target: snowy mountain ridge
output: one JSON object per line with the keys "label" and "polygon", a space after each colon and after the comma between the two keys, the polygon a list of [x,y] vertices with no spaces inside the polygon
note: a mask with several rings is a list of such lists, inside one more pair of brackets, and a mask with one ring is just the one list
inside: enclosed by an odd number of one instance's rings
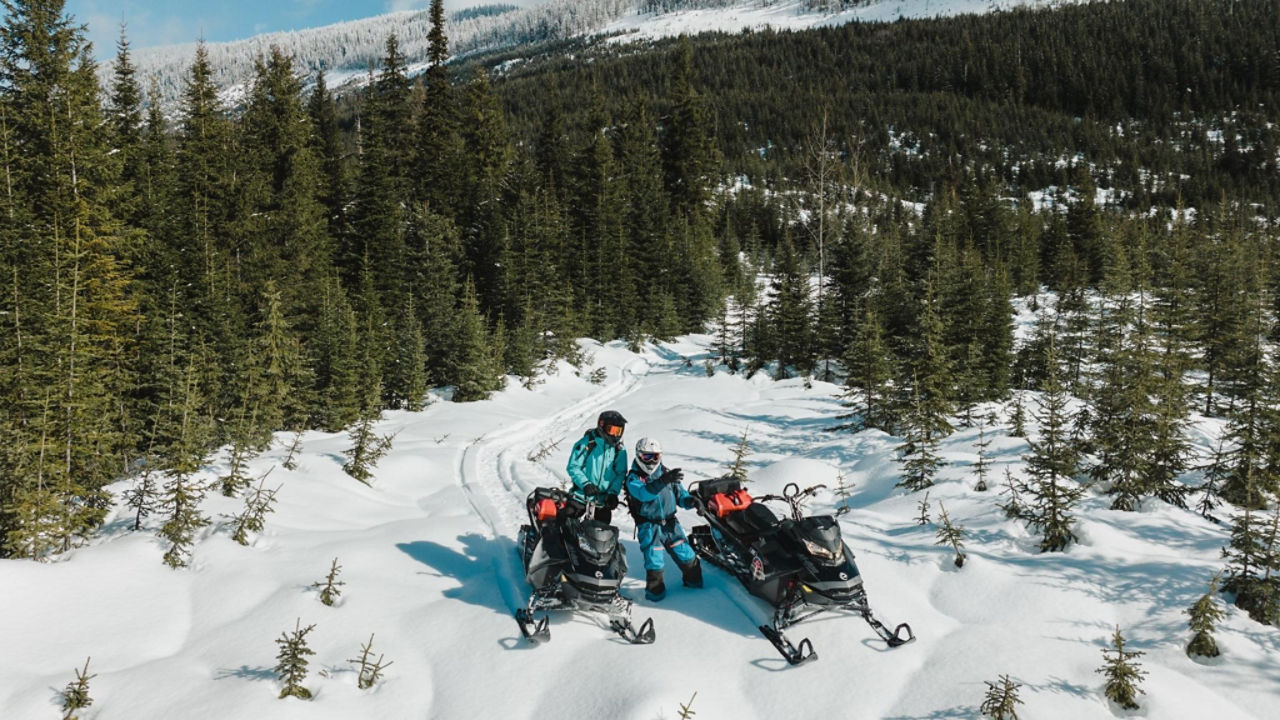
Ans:
{"label": "snowy mountain ridge", "polygon": [[[889,22],[902,18],[925,18],[1053,6],[1090,0],[551,0],[531,8],[493,7],[491,13],[473,9],[454,13],[445,25],[454,58],[479,52],[580,37],[606,36],[624,42],[717,31],[732,32],[769,27],[794,30],[859,21]],[[377,67],[385,54],[386,37],[394,32],[412,74],[425,68],[430,19],[426,10],[396,12],[317,28],[263,34],[239,41],[206,44],[215,82],[233,97],[240,95],[234,88],[245,85],[253,75],[255,59],[276,45],[293,58],[298,72],[309,78],[323,68],[331,87],[362,82],[371,67]],[[166,105],[180,97],[197,44],[193,43],[133,50],[132,58],[141,78],[155,77]],[[99,70],[106,83],[114,62],[106,61]]]}

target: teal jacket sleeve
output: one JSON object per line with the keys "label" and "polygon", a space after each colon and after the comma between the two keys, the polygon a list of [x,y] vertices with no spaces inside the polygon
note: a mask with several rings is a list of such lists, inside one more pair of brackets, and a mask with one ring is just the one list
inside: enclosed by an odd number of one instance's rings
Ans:
{"label": "teal jacket sleeve", "polygon": [[620,447],[617,451],[611,466],[610,476],[608,484],[608,494],[616,495],[621,492],[624,483],[628,472],[629,467],[626,448]]}
{"label": "teal jacket sleeve", "polygon": [[591,439],[589,431],[573,446],[566,468],[568,474],[574,486],[581,492],[585,492],[593,484],[587,479],[586,468],[590,451]]}

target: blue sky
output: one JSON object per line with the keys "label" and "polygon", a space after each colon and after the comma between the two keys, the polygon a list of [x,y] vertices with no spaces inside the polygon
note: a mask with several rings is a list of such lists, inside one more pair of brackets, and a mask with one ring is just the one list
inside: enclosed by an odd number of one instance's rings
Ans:
{"label": "blue sky", "polygon": [[[153,46],[192,42],[203,36],[209,43],[240,39],[266,32],[301,29],[372,16],[393,11],[426,8],[430,0],[225,0],[221,1],[181,0],[66,0],[66,11],[82,24],[88,24],[97,57],[102,60],[113,55],[122,17],[126,23],[128,37],[134,49]],[[445,0],[445,7],[450,10],[487,3],[494,0]]]}

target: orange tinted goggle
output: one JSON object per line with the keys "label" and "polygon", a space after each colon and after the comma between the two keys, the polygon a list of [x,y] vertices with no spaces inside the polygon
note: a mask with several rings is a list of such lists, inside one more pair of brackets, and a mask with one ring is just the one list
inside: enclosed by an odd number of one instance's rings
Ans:
{"label": "orange tinted goggle", "polygon": [[601,428],[603,433],[612,437],[620,437],[623,433],[623,427],[619,425],[605,425]]}

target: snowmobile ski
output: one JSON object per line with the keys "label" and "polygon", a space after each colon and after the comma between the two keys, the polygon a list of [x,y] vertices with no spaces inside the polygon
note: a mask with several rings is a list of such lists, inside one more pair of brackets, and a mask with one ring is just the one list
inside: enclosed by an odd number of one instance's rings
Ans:
{"label": "snowmobile ski", "polygon": [[811,641],[807,638],[802,639],[798,646],[792,644],[781,631],[766,625],[760,625],[758,628],[773,645],[790,665],[799,665],[817,659],[817,654],[814,650]]}
{"label": "snowmobile ski", "polygon": [[618,635],[632,644],[650,644],[654,642],[656,635],[651,618],[646,619],[637,630],[628,618],[610,618],[610,627]]}
{"label": "snowmobile ski", "polygon": [[530,611],[526,607],[515,612],[515,618],[522,634],[525,638],[536,644],[544,643],[550,641],[549,622],[549,615],[545,614],[539,619],[535,619]]}

